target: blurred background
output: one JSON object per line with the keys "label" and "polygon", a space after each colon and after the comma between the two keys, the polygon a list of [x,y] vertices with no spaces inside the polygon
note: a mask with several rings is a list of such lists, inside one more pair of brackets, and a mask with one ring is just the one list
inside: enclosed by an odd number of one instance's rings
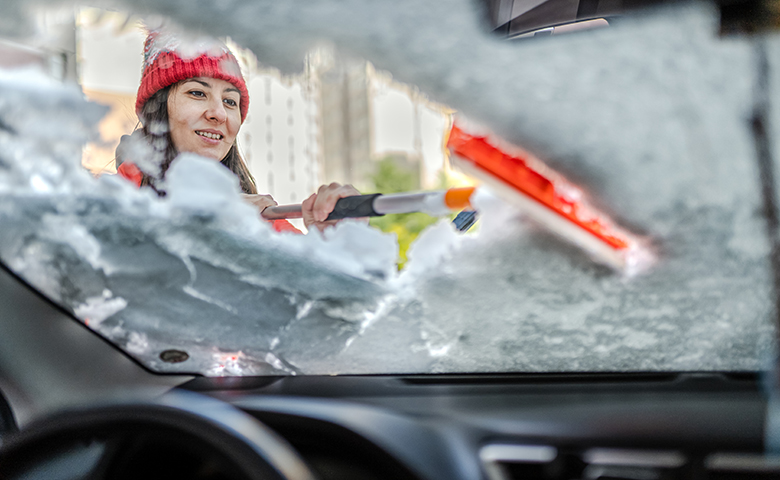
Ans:
{"label": "blurred background", "polygon": [[[256,181],[259,192],[271,194],[280,204],[300,203],[324,183],[350,183],[364,193],[412,191],[470,184],[470,180],[450,169],[443,145],[451,123],[451,108],[429,101],[415,86],[396,82],[388,72],[377,71],[368,61],[343,58],[330,46],[320,46],[302,59],[301,74],[286,76],[267,66],[251,52],[227,38],[222,38],[240,61],[251,97],[249,113],[239,135],[239,147]],[[92,8],[79,8],[72,11],[48,11],[40,13],[41,30],[47,32],[46,46],[33,47],[0,40],[5,63],[38,64],[63,81],[77,83],[87,99],[111,108],[99,126],[101,141],[86,145],[82,163],[93,175],[116,174],[115,150],[122,135],[129,134],[139,126],[134,109],[136,91],[140,82],[146,29],[140,20],[126,13]],[[408,214],[372,219],[376,228],[397,233],[401,246],[401,267],[408,246],[421,230],[436,220],[424,214]],[[296,227],[304,229],[301,221],[295,220]]]}

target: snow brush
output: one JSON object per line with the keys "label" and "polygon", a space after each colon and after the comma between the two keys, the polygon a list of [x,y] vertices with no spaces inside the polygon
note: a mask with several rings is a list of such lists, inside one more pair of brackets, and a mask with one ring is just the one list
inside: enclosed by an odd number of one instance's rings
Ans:
{"label": "snow brush", "polygon": [[469,134],[456,123],[452,127],[446,144],[452,155],[453,163],[465,173],[479,180],[500,198],[553,232],[586,251],[594,260],[630,275],[646,269],[653,263],[653,254],[643,246],[643,240],[614,224],[605,213],[600,212],[588,203],[582,191],[536,158],[519,148],[489,137]]}
{"label": "snow brush", "polygon": [[[653,263],[653,257],[640,238],[614,224],[607,215],[591,206],[580,189],[531,155],[515,146],[502,144],[499,140],[467,133],[458,124],[453,124],[446,142],[454,164],[467,174],[479,180],[500,198],[559,236],[583,249],[596,261],[630,275],[643,270]],[[347,218],[379,216],[387,214],[422,212],[434,216],[444,215],[459,210],[474,210],[471,201],[476,187],[465,187],[433,192],[359,195],[339,199],[328,220]],[[268,207],[261,214],[267,220],[301,218],[301,204]],[[474,223],[474,212],[462,212],[454,223],[459,230],[465,231]]]}
{"label": "snow brush", "polygon": [[[346,218],[381,216],[388,214],[392,214],[422,212],[434,216],[446,215],[456,210],[471,208],[470,199],[476,187],[466,187],[430,192],[387,194],[373,194],[352,196],[339,199],[327,220],[334,220]],[[302,218],[301,204],[289,205],[271,206],[264,209],[261,215],[268,220]]]}

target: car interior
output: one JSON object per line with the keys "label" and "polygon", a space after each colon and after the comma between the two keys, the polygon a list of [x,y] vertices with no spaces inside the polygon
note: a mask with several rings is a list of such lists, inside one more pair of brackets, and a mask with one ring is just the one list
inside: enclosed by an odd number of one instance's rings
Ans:
{"label": "car interior", "polygon": [[[711,40],[752,60],[723,68],[707,51],[681,52],[680,57],[691,56],[698,70],[729,71],[744,69],[745,83],[734,86],[757,103],[735,107],[744,132],[722,140],[750,152],[732,163],[748,164],[750,190],[722,201],[719,195],[691,194],[692,214],[675,216],[682,197],[674,196],[692,182],[740,184],[728,161],[705,159],[690,177],[667,170],[665,180],[648,189],[659,204],[668,196],[678,203],[654,217],[638,209],[636,222],[629,221],[621,207],[603,207],[630,230],[640,232],[667,221],[674,226],[658,236],[667,241],[657,249],[661,258],[693,258],[725,245],[711,263],[695,263],[691,277],[645,277],[654,295],[626,301],[637,281],[629,275],[621,277],[606,266],[593,264],[573,246],[536,232],[520,248],[500,242],[494,251],[456,264],[473,273],[484,263],[497,270],[521,264],[498,255],[508,250],[533,263],[530,252],[543,252],[526,284],[512,276],[500,277],[510,304],[516,297],[541,298],[545,308],[500,306],[484,291],[457,284],[457,273],[440,284],[420,282],[418,290],[439,299],[446,322],[458,324],[460,317],[442,307],[452,302],[454,311],[465,304],[485,314],[484,325],[456,331],[454,347],[430,347],[395,351],[394,333],[405,342],[404,330],[390,321],[397,318],[424,324],[426,311],[416,303],[385,319],[380,343],[360,343],[383,310],[372,303],[370,321],[349,323],[331,312],[375,295],[375,284],[343,274],[311,276],[307,289],[288,297],[264,290],[263,302],[272,297],[292,319],[278,331],[303,334],[302,346],[279,334],[256,369],[215,370],[201,362],[212,350],[197,350],[210,341],[255,341],[271,329],[258,321],[252,328],[257,332],[205,330],[182,356],[157,347],[159,339],[186,335],[184,326],[159,338],[144,329],[152,349],[146,352],[123,330],[135,319],[143,326],[153,301],[134,312],[132,288],[180,288],[178,276],[188,288],[205,283],[239,285],[249,275],[244,271],[208,274],[219,269],[193,254],[167,278],[158,270],[124,278],[130,308],[113,310],[98,322],[90,309],[91,322],[62,296],[56,297],[30,271],[28,257],[6,257],[0,247],[0,479],[243,479],[442,480],[599,479],[608,480],[692,479],[780,479],[780,379],[775,361],[778,311],[779,275],[774,147],[779,97],[771,94],[780,87],[780,44],[777,40],[780,12],[777,2],[766,0],[695,2],[560,0],[487,0],[457,3],[474,7],[472,15],[496,50],[512,56],[512,48],[540,49],[539,59],[554,55],[553,47],[566,47],[577,53],[577,39],[624,27],[631,32],[631,18],[646,15],[672,24],[675,17],[691,17],[692,30],[715,19]],[[578,307],[611,314],[632,326],[660,321],[696,323],[703,315],[718,316],[717,323],[684,331],[712,348],[701,355],[689,344],[669,343],[675,347],[665,354],[662,343],[628,331],[622,338],[625,345],[610,346],[599,338],[582,340],[584,352],[559,346],[559,342],[509,322],[498,323],[493,342],[477,343],[475,351],[496,349],[496,369],[466,357],[446,364],[447,354],[476,337],[474,331],[491,329],[488,317],[509,317],[513,314],[544,317],[544,324],[565,333],[580,327],[562,323],[571,314],[565,305],[578,303]],[[182,11],[182,4],[173,0],[156,5],[143,1],[135,8],[147,15],[170,15],[188,27],[219,35],[224,32],[222,10],[244,6],[263,9],[263,2],[227,1],[215,6],[192,5],[214,15],[205,21]],[[43,194],[13,197],[2,176],[11,170],[13,152],[0,156],[0,231],[0,242],[17,245],[12,229],[33,246],[12,252],[38,252],[30,229],[7,213],[20,198],[30,210]],[[601,163],[589,173],[577,165],[590,165],[586,155],[554,164],[579,183],[613,190]],[[156,264],[171,261],[138,229],[126,244],[131,246],[122,266],[142,264],[146,252]],[[677,135],[676,127],[656,126],[642,135],[661,139],[631,161],[651,165]],[[462,109],[511,139],[512,127],[498,109],[491,124],[489,107],[468,99]],[[606,311],[591,306],[602,298],[573,281],[566,283],[551,275],[551,286],[542,282],[547,270],[573,271],[592,284],[604,286]],[[203,303],[187,309],[174,305],[175,314],[185,325],[214,317],[215,323],[232,321],[213,314]],[[293,22],[300,9],[328,9],[324,0],[311,7],[304,2],[267,8],[279,17],[270,23]],[[576,114],[563,109],[553,112],[527,112],[528,119],[555,118],[576,132]],[[709,134],[687,139],[684,148],[695,158],[702,149],[716,158],[718,148],[708,144]],[[354,340],[359,349],[345,366],[317,363],[318,358],[345,352]],[[23,136],[26,127],[4,124],[9,120],[0,113],[0,142]],[[69,275],[89,270],[70,256],[52,262]],[[77,210],[116,217],[113,204],[95,202]],[[516,335],[540,346],[519,354],[506,339]],[[664,294],[678,303],[666,310],[643,309],[639,302],[663,301]],[[627,173],[616,191],[624,194],[646,179]],[[365,11],[381,16],[390,10],[349,1],[357,17]],[[711,220],[688,245],[683,227]],[[454,76],[453,84],[439,85],[445,100],[463,93],[451,87],[466,78]],[[651,38],[664,47],[664,40],[648,34],[619,51],[633,57],[632,49]],[[549,93],[539,86],[539,103],[584,92]],[[550,351],[550,361],[540,358],[512,369],[511,357],[540,357]],[[723,237],[718,221],[745,233],[745,237]],[[525,146],[555,153],[555,147],[529,139]],[[397,32],[376,27],[378,33],[364,33],[370,42],[372,35],[396,38]],[[58,207],[47,206],[39,222],[52,222]],[[720,119],[683,112],[705,126]],[[648,110],[682,111],[659,100]],[[12,1],[8,11],[19,14],[32,6]],[[336,302],[323,305],[337,289],[350,290]],[[173,217],[162,217],[161,224],[190,227]],[[691,100],[688,90],[674,99],[709,104],[715,100]],[[397,20],[411,14],[414,2],[405,2]],[[396,58],[378,41],[378,58]],[[70,6],[69,2],[33,2],[35,6]],[[0,110],[12,111],[13,104],[0,95]],[[237,288],[235,297],[242,301],[254,291]],[[655,69],[633,71],[637,77],[653,77]],[[0,38],[14,29],[0,19]],[[121,229],[107,229],[106,237],[120,238]],[[400,363],[406,358],[425,357],[425,363]],[[224,242],[225,257],[240,251]],[[672,81],[658,89],[670,92],[679,86]],[[553,68],[539,72],[539,79],[560,71]],[[195,221],[208,227],[209,216],[201,214]],[[68,281],[63,289],[77,290],[78,280]],[[310,324],[294,324],[314,311]],[[182,230],[197,241],[209,236]],[[592,45],[604,45],[615,39],[605,36]],[[293,263],[293,275],[308,271]],[[595,141],[581,148],[599,151]],[[83,283],[97,282],[89,271]],[[104,294],[105,305],[119,298]],[[360,43],[348,35],[338,41]],[[713,341],[702,337],[717,330]],[[602,98],[592,104],[610,103],[611,99]],[[309,294],[309,303],[294,303]],[[633,348],[630,358],[620,348]],[[438,82],[420,74],[431,86]],[[256,309],[266,304],[245,302]],[[319,341],[326,349],[310,348]],[[679,74],[684,84],[690,72]],[[529,137],[539,132],[528,126]],[[117,253],[104,245],[101,252]],[[636,140],[626,134],[626,145]],[[669,163],[681,166],[685,159]],[[755,298],[766,300],[757,307]]]}

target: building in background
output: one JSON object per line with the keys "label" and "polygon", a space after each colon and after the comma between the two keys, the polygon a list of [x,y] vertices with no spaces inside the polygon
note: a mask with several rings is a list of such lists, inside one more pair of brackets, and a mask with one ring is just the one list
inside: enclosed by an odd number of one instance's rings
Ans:
{"label": "building in background", "polygon": [[351,184],[364,192],[372,187],[370,177],[373,172],[371,159],[373,134],[371,104],[372,68],[366,61],[337,61],[333,52],[324,49],[317,54],[310,57],[308,72],[311,80],[319,85],[320,96],[319,101],[321,111],[320,124],[322,143],[323,169],[328,181]]}
{"label": "building in background", "polygon": [[77,46],[77,61],[79,82],[86,97],[90,100],[111,108],[99,125],[101,142],[90,143],[85,147],[82,164],[95,175],[116,172],[114,153],[122,135],[129,134],[136,128],[138,121],[135,111],[135,99],[140,79],[145,32],[136,21],[124,14],[91,8],[80,9],[76,19],[75,38]]}
{"label": "building in background", "polygon": [[74,28],[75,18],[75,12],[66,9],[58,11],[48,10],[41,11],[37,17],[39,30],[47,32],[47,35],[27,40],[0,38],[0,66],[7,68],[36,68],[44,72],[52,78],[65,82],[76,83],[78,80],[76,64],[76,40]]}
{"label": "building in background", "polygon": [[323,181],[319,135],[319,112],[317,103],[318,93],[316,82],[310,81],[305,74],[292,77],[282,77],[277,70],[262,67],[251,52],[235,47],[240,63],[246,67],[246,78],[251,100],[247,117],[239,134],[240,149],[256,181],[259,192],[271,194],[279,204],[299,203],[312,194]]}
{"label": "building in background", "polygon": [[372,84],[373,124],[376,132],[372,155],[374,163],[390,158],[395,160],[400,168],[405,170],[412,169],[419,180],[415,188],[424,189],[441,188],[442,177],[450,174],[448,164],[445,159],[444,143],[451,119],[451,109],[431,101],[414,86],[394,81],[388,72],[373,72]]}

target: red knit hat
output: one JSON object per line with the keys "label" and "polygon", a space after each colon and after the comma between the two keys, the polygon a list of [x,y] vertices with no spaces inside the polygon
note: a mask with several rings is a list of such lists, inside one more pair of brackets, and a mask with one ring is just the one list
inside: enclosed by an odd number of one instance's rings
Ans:
{"label": "red knit hat", "polygon": [[144,55],[144,66],[141,82],[138,90],[135,108],[139,116],[146,101],[159,90],[183,80],[194,77],[208,77],[228,81],[240,91],[240,110],[242,124],[246,117],[249,103],[248,91],[236,59],[226,46],[214,41],[202,42],[185,45],[174,34],[158,31],[150,32],[145,42]]}

